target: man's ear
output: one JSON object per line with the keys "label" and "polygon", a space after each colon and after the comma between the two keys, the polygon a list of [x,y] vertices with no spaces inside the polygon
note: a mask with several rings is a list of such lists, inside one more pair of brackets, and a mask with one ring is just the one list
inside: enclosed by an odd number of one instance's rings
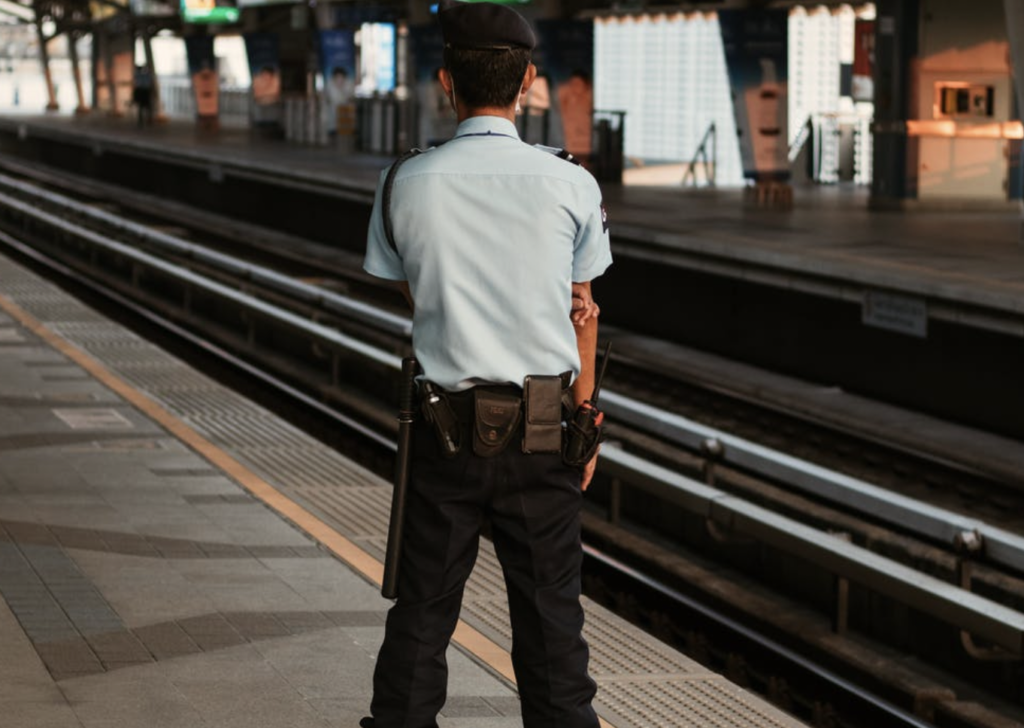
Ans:
{"label": "man's ear", "polygon": [[531,62],[528,66],[523,79],[520,93],[525,94],[531,87],[537,75],[537,67]]}
{"label": "man's ear", "polygon": [[438,72],[438,79],[446,95],[451,97],[453,88],[453,83],[451,75],[446,68],[441,68]]}

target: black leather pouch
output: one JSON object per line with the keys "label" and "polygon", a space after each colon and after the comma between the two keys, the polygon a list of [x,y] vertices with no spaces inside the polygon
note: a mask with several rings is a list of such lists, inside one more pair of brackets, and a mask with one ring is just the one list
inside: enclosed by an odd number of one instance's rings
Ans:
{"label": "black leather pouch", "polygon": [[473,450],[476,455],[483,457],[492,457],[502,452],[517,433],[521,414],[522,398],[508,390],[497,390],[477,386],[474,390],[474,405]]}
{"label": "black leather pouch", "polygon": [[525,416],[526,420],[522,448],[524,453],[555,453],[562,451],[562,400],[563,380],[561,376],[542,376],[528,375],[524,381]]}

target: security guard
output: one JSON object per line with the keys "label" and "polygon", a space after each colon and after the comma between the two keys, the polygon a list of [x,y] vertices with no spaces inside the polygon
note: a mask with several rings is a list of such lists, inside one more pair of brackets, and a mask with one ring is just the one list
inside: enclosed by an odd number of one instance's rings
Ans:
{"label": "security guard", "polygon": [[[439,12],[446,64],[439,77],[460,122],[452,140],[405,161],[397,171],[384,205],[386,173],[382,176],[372,214],[364,268],[372,275],[397,282],[413,308],[413,346],[423,371],[424,410],[444,406],[432,419],[417,422],[396,602],[390,610],[374,676],[373,716],[360,722],[364,728],[434,728],[447,693],[446,649],[458,618],[464,586],[475,562],[482,524],[487,518],[506,582],[513,633],[512,659],[519,688],[525,728],[596,728],[599,722],[591,705],[596,685],[587,674],[588,648],[582,637],[580,511],[582,493],[593,473],[596,456],[581,470],[566,465],[559,450],[543,437],[531,442],[530,427],[550,416],[550,402],[531,392],[554,391],[557,430],[563,386],[572,382],[571,399],[580,405],[593,391],[597,325],[589,284],[612,263],[599,186],[584,168],[520,141],[514,122],[518,101],[537,75],[530,58],[536,39],[527,21],[506,5],[444,1]],[[574,288],[587,305],[571,314]],[[437,421],[447,422],[450,430],[439,437]]]}

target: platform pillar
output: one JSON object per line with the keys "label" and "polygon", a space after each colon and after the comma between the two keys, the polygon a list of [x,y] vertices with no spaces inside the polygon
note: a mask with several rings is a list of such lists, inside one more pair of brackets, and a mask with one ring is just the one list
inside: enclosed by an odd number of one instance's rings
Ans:
{"label": "platform pillar", "polygon": [[1024,117],[1024,4],[1017,0],[1004,0],[1004,4],[1011,51],[1012,56],[1018,107],[1018,116]]}
{"label": "platform pillar", "polygon": [[[1024,4],[1018,0],[1004,0],[1012,62],[1017,104],[1015,118],[1024,120]],[[1024,200],[1024,140],[1018,139],[1010,142],[1010,166],[1008,184],[1010,199]],[[1024,246],[1024,223],[1022,223],[1020,243]]]}
{"label": "platform pillar", "polygon": [[78,37],[74,31],[68,31],[67,36],[68,50],[69,56],[72,66],[72,70],[78,102],[75,112],[76,115],[81,115],[89,112],[90,108],[85,101],[84,92],[81,74],[80,61],[77,46]]}
{"label": "platform pillar", "polygon": [[35,8],[36,19],[35,23],[39,48],[40,59],[47,89],[48,98],[48,102],[45,108],[48,111],[55,111],[59,109],[56,96],[49,64],[49,55],[47,47],[47,39],[42,27],[43,19],[40,7],[37,3]]}
{"label": "platform pillar", "polygon": [[920,9],[918,0],[880,0],[877,5],[875,53],[875,104],[873,156],[873,176],[871,188],[871,206],[876,207],[899,207],[904,199],[916,196],[916,180],[908,180],[908,151],[907,121],[909,117],[912,63],[917,55]]}
{"label": "platform pillar", "polygon": [[153,117],[156,122],[161,123],[166,122],[168,118],[164,111],[160,91],[160,84],[159,79],[156,73],[152,50],[151,35],[148,29],[142,32],[141,36],[143,44],[146,66],[152,80],[153,112]]}
{"label": "platform pillar", "polygon": [[123,115],[117,105],[117,98],[116,80],[114,76],[114,59],[113,44],[111,34],[104,32],[104,42],[102,46],[102,60],[105,70],[106,81],[110,103],[108,114],[114,117],[119,117]]}

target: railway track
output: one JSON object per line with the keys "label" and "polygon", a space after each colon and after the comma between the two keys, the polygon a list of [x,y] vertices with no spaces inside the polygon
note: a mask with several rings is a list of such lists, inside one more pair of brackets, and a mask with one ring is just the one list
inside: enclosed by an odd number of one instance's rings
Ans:
{"label": "railway track", "polygon": [[[11,178],[0,180],[7,227],[34,244],[26,247],[8,232],[4,241],[74,277],[99,268],[99,279],[91,284],[152,319],[157,317],[207,350],[217,349],[263,381],[271,381],[329,418],[342,420],[385,449],[392,420],[386,404],[392,396],[391,361],[407,348],[408,320],[395,314],[390,295],[341,263],[337,272],[327,265],[302,268],[302,254],[291,253],[271,271],[259,264],[272,257],[272,245],[262,245],[256,261],[243,262],[228,254],[232,246],[244,247],[245,232],[228,236],[222,224],[217,231],[219,254],[200,244],[213,233],[180,225],[179,236],[153,229],[153,220],[126,220],[102,201],[78,202],[53,194],[32,197],[31,185]],[[725,463],[713,452],[687,451],[661,431],[621,427],[615,433],[624,454],[648,458],[654,468],[668,464],[674,472],[695,474],[733,495],[740,494],[764,506],[774,505],[789,519],[810,508],[813,527],[828,528],[841,521],[855,538],[868,533],[885,552],[901,542],[906,552],[939,573],[959,556],[935,543],[901,534],[882,539],[874,519],[845,512],[834,504],[811,503],[811,508],[772,480],[753,481],[748,470]],[[609,528],[591,514],[589,530],[611,544],[613,531],[631,525],[651,538],[632,551],[617,541],[613,549],[634,562],[662,550],[701,547],[708,537],[676,539],[664,522],[668,512],[684,518],[679,504],[653,509],[662,520],[639,517],[656,488],[636,489],[624,496],[615,476],[598,485],[595,504],[618,511]],[[688,387],[665,376],[646,392],[634,382],[652,376],[642,365],[618,362],[610,384],[628,401],[663,401],[666,387]],[[973,553],[966,563],[974,566],[975,574],[1001,601],[1020,607],[1021,586],[1012,569],[984,564],[983,554]],[[287,327],[315,320],[320,339],[311,345],[307,333],[297,338]],[[693,523],[707,525],[712,538],[747,538],[715,531],[726,529],[712,518],[693,518]],[[970,487],[985,488],[983,477],[975,467],[965,466],[953,474],[944,470],[944,477],[960,484],[965,469],[980,480]],[[628,470],[623,459],[608,450],[605,457],[617,474]],[[309,357],[309,362],[285,361],[281,353],[295,347]],[[934,469],[949,464],[927,454],[919,459]],[[733,554],[726,560],[742,572],[746,556]],[[673,591],[671,570],[663,570],[668,584],[660,593]],[[673,396],[670,408],[675,412],[686,397]],[[131,245],[110,244],[109,237],[125,237]],[[171,285],[172,269],[185,274]],[[238,315],[243,299],[254,306]],[[262,351],[259,367],[251,362],[258,349]],[[1012,497],[1016,486],[1011,484],[1002,497]],[[623,595],[621,587],[611,587],[609,593]],[[921,548],[935,552],[922,560]],[[98,227],[81,225],[83,217]],[[356,294],[368,291],[369,302]],[[730,418],[747,420],[746,412]],[[803,424],[812,431],[820,423]],[[378,300],[389,301],[381,311]],[[44,242],[49,233],[57,242]],[[308,279],[327,286],[311,286]]]}

